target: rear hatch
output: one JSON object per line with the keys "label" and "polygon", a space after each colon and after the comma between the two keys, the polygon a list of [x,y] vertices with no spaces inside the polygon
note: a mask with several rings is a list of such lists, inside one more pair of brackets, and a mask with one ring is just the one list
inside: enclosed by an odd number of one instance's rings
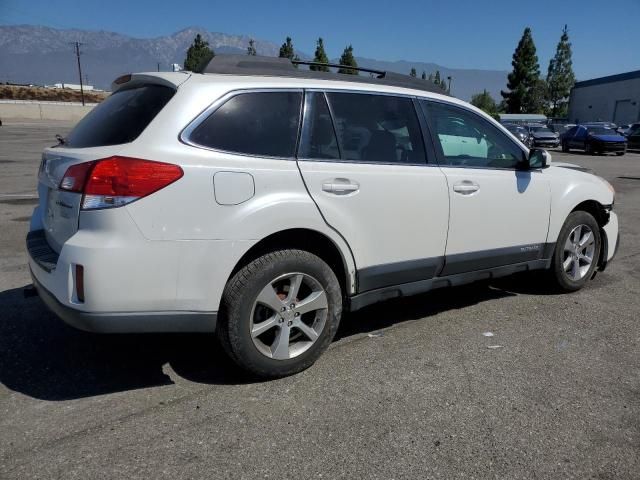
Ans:
{"label": "rear hatch", "polygon": [[59,253],[64,243],[77,231],[83,194],[61,190],[60,186],[69,167],[78,164],[106,158],[119,154],[124,145],[135,140],[169,101],[175,93],[177,86],[160,77],[141,75],[124,77],[123,85],[116,85],[117,90],[85,116],[59,145],[49,148],[44,151],[38,177],[39,210],[47,241],[52,249]]}

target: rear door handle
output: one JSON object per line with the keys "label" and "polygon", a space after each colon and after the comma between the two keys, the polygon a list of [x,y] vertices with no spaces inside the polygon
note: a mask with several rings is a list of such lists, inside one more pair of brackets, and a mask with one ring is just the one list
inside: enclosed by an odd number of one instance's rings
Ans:
{"label": "rear door handle", "polygon": [[324,192],[331,193],[337,195],[345,195],[351,193],[358,192],[360,185],[356,182],[342,178],[338,178],[334,179],[325,181],[322,185],[322,189]]}
{"label": "rear door handle", "polygon": [[464,180],[464,181],[454,184],[453,187],[454,192],[464,195],[470,195],[479,191],[480,187],[479,185],[473,182],[468,180]]}

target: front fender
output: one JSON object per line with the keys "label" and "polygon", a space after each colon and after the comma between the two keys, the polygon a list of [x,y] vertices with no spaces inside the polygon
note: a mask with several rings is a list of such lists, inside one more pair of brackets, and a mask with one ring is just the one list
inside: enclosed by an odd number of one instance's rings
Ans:
{"label": "front fender", "polygon": [[587,201],[594,201],[601,205],[612,205],[614,201],[613,193],[603,179],[588,173],[560,167],[551,167],[555,169],[551,182],[551,207],[549,227],[547,242],[556,242],[562,227],[568,216],[580,204]]}

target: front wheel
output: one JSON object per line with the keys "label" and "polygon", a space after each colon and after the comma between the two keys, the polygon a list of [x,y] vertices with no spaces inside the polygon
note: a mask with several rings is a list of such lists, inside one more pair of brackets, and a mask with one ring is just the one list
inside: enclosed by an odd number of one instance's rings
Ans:
{"label": "front wheel", "polygon": [[598,262],[601,245],[601,239],[599,226],[592,215],[583,211],[576,211],[569,215],[559,234],[551,264],[551,274],[558,287],[564,291],[570,292],[580,290],[592,276]]}
{"label": "front wheel", "polygon": [[292,249],[275,251],[261,256],[238,271],[227,284],[223,296],[221,314],[218,324],[218,335],[225,350],[240,367],[258,376],[273,378],[294,374],[311,366],[330,344],[338,328],[342,310],[342,297],[339,283],[333,271],[325,262],[315,255],[305,251]]}

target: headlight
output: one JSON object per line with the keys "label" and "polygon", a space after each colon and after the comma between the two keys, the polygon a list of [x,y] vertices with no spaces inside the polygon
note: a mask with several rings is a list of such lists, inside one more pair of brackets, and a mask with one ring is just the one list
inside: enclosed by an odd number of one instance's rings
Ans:
{"label": "headlight", "polygon": [[605,184],[611,192],[615,201],[615,193],[616,193],[614,188],[612,185],[612,184],[602,177],[599,177]]}

